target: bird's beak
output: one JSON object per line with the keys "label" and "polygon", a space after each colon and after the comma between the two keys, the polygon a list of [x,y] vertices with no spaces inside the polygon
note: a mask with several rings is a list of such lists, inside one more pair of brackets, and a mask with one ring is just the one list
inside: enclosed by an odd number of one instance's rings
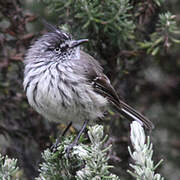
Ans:
{"label": "bird's beak", "polygon": [[72,41],[71,48],[81,45],[83,43],[88,42],[88,39],[81,39],[79,40],[75,40],[73,43]]}

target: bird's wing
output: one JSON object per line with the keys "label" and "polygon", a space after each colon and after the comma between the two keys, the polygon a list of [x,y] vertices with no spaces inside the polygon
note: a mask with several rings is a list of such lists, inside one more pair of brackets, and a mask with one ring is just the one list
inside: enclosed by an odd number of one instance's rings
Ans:
{"label": "bird's wing", "polygon": [[153,123],[147,118],[143,115],[130,106],[126,104],[126,103],[121,100],[120,99],[116,92],[110,83],[108,78],[104,75],[103,76],[99,76],[94,79],[93,82],[93,86],[96,92],[100,93],[102,95],[108,99],[111,103],[120,113],[126,117],[131,120],[135,120],[139,122],[146,127],[146,128],[151,129],[154,127]]}
{"label": "bird's wing", "polygon": [[137,111],[133,108],[128,105],[120,99],[115,90],[111,84],[110,81],[106,75],[104,75],[102,67],[100,65],[94,58],[83,52],[82,53],[82,59],[83,59],[87,62],[84,62],[85,67],[83,67],[86,72],[85,73],[85,74],[92,85],[95,91],[103,96],[108,99],[109,102],[124,116],[131,120],[135,120],[139,122],[145,126],[146,128],[151,129],[154,127],[153,123],[143,115]]}

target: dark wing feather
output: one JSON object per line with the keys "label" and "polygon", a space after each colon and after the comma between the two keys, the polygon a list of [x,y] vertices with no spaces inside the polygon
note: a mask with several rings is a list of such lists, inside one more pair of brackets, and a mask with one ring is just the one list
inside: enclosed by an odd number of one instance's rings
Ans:
{"label": "dark wing feather", "polygon": [[93,81],[95,91],[99,93],[108,99],[112,104],[120,113],[126,117],[131,120],[135,120],[139,122],[145,126],[146,128],[151,129],[154,127],[153,123],[143,115],[119,99],[119,98],[114,89],[107,79],[107,77],[105,76],[98,76],[100,77],[96,77]]}
{"label": "dark wing feather", "polygon": [[81,52],[81,58],[85,60],[87,62],[84,62],[84,67],[85,74],[93,86],[95,91],[108,99],[111,104],[124,116],[131,120],[135,120],[139,122],[145,126],[146,128],[151,129],[154,127],[153,123],[143,115],[130,106],[123,102],[117,94],[110,82],[110,80],[104,75],[102,67],[99,64],[96,60],[87,54],[83,52]]}

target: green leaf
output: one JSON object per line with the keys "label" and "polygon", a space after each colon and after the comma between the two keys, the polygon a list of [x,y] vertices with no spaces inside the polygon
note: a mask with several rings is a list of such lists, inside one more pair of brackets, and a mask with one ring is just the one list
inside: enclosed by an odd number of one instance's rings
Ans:
{"label": "green leaf", "polygon": [[157,47],[153,50],[151,54],[154,56],[157,55],[158,51],[159,52],[160,47],[159,46]]}

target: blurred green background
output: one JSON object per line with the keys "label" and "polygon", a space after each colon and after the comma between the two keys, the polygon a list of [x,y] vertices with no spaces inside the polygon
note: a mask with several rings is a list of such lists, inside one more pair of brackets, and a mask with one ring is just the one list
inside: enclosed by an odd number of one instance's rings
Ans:
{"label": "blurred green background", "polygon": [[[63,129],[61,125],[47,122],[29,106],[22,87],[23,75],[23,60],[26,52],[31,43],[38,37],[47,31],[44,27],[42,21],[44,19],[51,23],[68,28],[75,38],[87,38],[91,41],[83,47],[84,50],[99,60],[103,67],[105,72],[110,79],[114,87],[124,100],[151,119],[155,125],[155,129],[151,132],[151,136],[155,151],[154,160],[156,162],[163,158],[164,162],[158,170],[166,179],[180,180],[180,83],[180,48],[179,44],[180,36],[179,30],[180,18],[180,2],[177,0],[166,1],[160,0],[144,0],[139,1],[131,0],[94,1],[72,0],[41,0],[37,1],[29,0],[8,0],[0,3],[0,152],[4,155],[17,158],[21,171],[20,175],[21,179],[26,179],[30,180],[38,176],[38,165],[41,161],[40,152],[51,145],[53,140],[57,137],[58,132]],[[132,179],[126,172],[130,158],[126,147],[130,144],[129,139],[129,122],[110,109],[103,121],[99,121],[106,127],[106,131],[109,135],[109,143],[112,143],[112,152],[110,152],[110,162],[116,167],[111,170],[122,178],[120,179]]]}

